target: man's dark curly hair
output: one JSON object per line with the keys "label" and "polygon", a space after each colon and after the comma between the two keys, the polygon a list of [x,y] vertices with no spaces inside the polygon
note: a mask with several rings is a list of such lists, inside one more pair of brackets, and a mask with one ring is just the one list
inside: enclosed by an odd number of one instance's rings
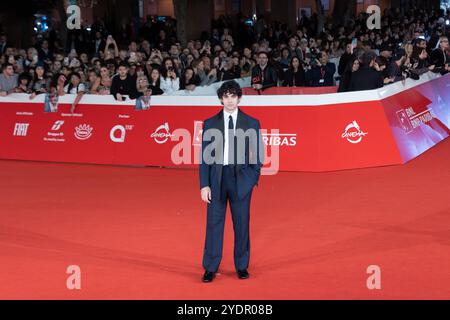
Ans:
{"label": "man's dark curly hair", "polygon": [[239,85],[236,81],[232,80],[230,81],[224,82],[218,90],[217,93],[219,99],[222,99],[225,94],[236,94],[240,99],[242,96],[242,91]]}

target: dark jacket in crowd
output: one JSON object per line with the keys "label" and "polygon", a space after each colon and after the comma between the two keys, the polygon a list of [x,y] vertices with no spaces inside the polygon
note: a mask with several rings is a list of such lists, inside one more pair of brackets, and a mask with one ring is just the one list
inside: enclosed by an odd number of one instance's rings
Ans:
{"label": "dark jacket in crowd", "polygon": [[152,95],[161,95],[165,92],[158,86],[150,85],[150,87],[152,91]]}
{"label": "dark jacket in crowd", "polygon": [[306,86],[306,78],[304,70],[301,68],[296,72],[295,73],[293,69],[289,69],[285,71],[283,86],[290,87],[302,87]]}
{"label": "dark jacket in crowd", "polygon": [[251,84],[262,84],[262,88],[263,90],[269,88],[269,87],[273,87],[278,85],[278,78],[276,70],[273,66],[267,64],[263,71],[259,65],[254,66],[252,69]]}
{"label": "dark jacket in crowd", "polygon": [[11,45],[8,43],[0,43],[0,55],[2,55],[6,52],[6,48],[7,48]]}
{"label": "dark jacket in crowd", "polygon": [[353,58],[353,54],[350,54],[346,52],[344,53],[343,53],[339,61],[338,72],[339,75],[343,76],[343,75],[348,64],[352,59]]}
{"label": "dark jacket in crowd", "polygon": [[401,66],[398,66],[396,62],[394,61],[392,61],[388,66],[386,69],[387,71],[387,77],[389,78],[394,77],[394,82],[398,82],[399,81],[404,80],[404,75],[403,77]]}
{"label": "dark jacket in crowd", "polygon": [[51,50],[47,50],[47,52],[44,51],[44,50],[40,48],[36,51],[38,51],[38,56],[40,61],[45,61],[49,60],[52,61],[54,60],[54,56]]}
{"label": "dark jacket in crowd", "polygon": [[234,68],[232,69],[227,70],[223,69],[218,70],[217,75],[217,81],[224,81],[240,78],[241,74],[241,70],[239,66],[234,66]]}
{"label": "dark jacket in crowd", "polygon": [[346,92],[350,91],[350,85],[353,73],[351,69],[349,68],[347,68],[342,75],[339,83],[338,92]]}
{"label": "dark jacket in crowd", "polygon": [[352,74],[349,87],[349,91],[371,90],[379,88],[383,86],[383,79],[381,73],[369,67],[362,67]]}
{"label": "dark jacket in crowd", "polygon": [[191,85],[199,86],[200,82],[200,79],[198,75],[194,75],[189,81],[186,81],[185,76],[182,76],[180,79],[180,90],[182,90],[186,89],[186,86]]}
{"label": "dark jacket in crowd", "polygon": [[411,65],[411,72],[417,74],[418,76],[429,71],[429,65],[430,67],[429,59],[421,59],[417,57],[418,58],[412,58],[410,59]]}
{"label": "dark jacket in crowd", "polygon": [[114,97],[116,100],[116,94],[119,93],[122,95],[127,95],[131,98],[129,99],[134,99],[138,96],[138,92],[136,86],[136,77],[135,77],[128,75],[127,76],[123,81],[118,74],[112,78],[112,82],[110,90],[110,92]]}
{"label": "dark jacket in crowd", "polygon": [[96,57],[100,56],[100,52],[102,52],[105,50],[106,46],[106,41],[103,39],[101,39],[97,44],[97,39],[94,39],[91,44],[89,50],[90,48],[90,53],[91,55]]}
{"label": "dark jacket in crowd", "polygon": [[289,60],[291,60],[295,55],[300,61],[304,61],[305,59],[305,55],[299,47],[296,47],[295,50],[294,50],[289,47],[288,46],[289,54]]}
{"label": "dark jacket in crowd", "polygon": [[442,49],[438,48],[437,48],[432,51],[430,58],[431,62],[431,65],[435,65],[436,72],[440,72],[442,74],[448,73],[445,70],[445,64],[450,64],[450,58]]}
{"label": "dark jacket in crowd", "polygon": [[336,69],[335,64],[330,62],[323,66],[316,66],[309,70],[306,74],[306,81],[308,86],[316,87],[329,86],[334,86],[334,76]]}

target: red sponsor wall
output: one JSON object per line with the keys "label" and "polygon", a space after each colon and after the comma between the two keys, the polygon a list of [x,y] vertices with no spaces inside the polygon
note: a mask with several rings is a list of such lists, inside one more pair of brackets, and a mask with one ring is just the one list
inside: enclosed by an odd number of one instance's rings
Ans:
{"label": "red sponsor wall", "polygon": [[[442,77],[426,75],[418,81],[408,80],[406,84],[399,83],[377,90],[341,94],[244,96],[241,102],[241,110],[260,120],[266,151],[266,171],[324,171],[401,164],[417,156],[449,135],[450,105],[449,75]],[[86,95],[74,114],[70,113],[70,104],[74,97],[70,95],[61,97],[57,112],[44,112],[43,96],[32,102],[22,95],[11,95],[0,99],[0,159],[10,159],[146,166],[193,167],[198,163],[199,137],[203,120],[222,110],[216,97],[179,96],[175,97],[153,97],[149,110],[135,110],[134,101],[116,103],[109,97]],[[173,154],[182,155],[174,158]],[[181,157],[185,162],[179,163]]]}

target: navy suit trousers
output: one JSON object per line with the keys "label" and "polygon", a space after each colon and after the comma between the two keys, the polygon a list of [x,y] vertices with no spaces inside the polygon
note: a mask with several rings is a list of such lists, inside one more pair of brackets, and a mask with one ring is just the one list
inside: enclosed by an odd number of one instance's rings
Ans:
{"label": "navy suit trousers", "polygon": [[217,272],[222,258],[223,238],[227,203],[229,202],[233,221],[234,237],[234,262],[236,270],[242,270],[248,268],[250,253],[249,227],[250,209],[252,190],[242,199],[238,199],[237,193],[235,167],[233,166],[223,166],[222,175],[221,195],[220,199],[213,197],[207,208],[207,226],[203,260],[203,266],[206,271]]}

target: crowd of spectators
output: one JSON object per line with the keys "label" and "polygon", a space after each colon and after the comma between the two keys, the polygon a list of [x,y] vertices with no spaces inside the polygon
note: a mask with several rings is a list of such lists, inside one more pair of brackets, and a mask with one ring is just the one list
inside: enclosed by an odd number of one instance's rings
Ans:
{"label": "crowd of spectators", "polygon": [[435,11],[416,8],[403,12],[399,8],[385,10],[381,20],[381,29],[368,29],[366,25],[367,15],[363,13],[358,14],[345,25],[334,25],[330,16],[321,30],[317,30],[318,16],[307,17],[303,12],[295,30],[290,30],[285,23],[266,20],[262,15],[255,20],[242,16],[222,16],[213,22],[211,31],[202,33],[198,39],[188,41],[184,48],[176,37],[176,22],[172,19],[161,21],[155,17],[148,17],[135,35],[126,26],[114,34],[99,19],[91,27],[68,32],[66,43],[62,44],[57,31],[50,28],[45,34],[36,35],[27,49],[17,48],[9,45],[7,33],[0,34],[0,62],[2,69],[0,76],[0,97],[13,93],[28,93],[31,100],[40,94],[50,93],[54,95],[77,94],[73,110],[84,94],[111,95],[118,100],[133,99],[145,96],[165,94],[169,95],[178,90],[192,91],[199,86],[207,86],[215,82],[250,77],[252,88],[261,91],[274,86],[299,87],[309,86],[314,87],[339,85],[339,92],[373,89],[409,78],[417,79],[421,74],[429,71],[444,74],[450,71],[450,52],[448,40],[450,12]]}

